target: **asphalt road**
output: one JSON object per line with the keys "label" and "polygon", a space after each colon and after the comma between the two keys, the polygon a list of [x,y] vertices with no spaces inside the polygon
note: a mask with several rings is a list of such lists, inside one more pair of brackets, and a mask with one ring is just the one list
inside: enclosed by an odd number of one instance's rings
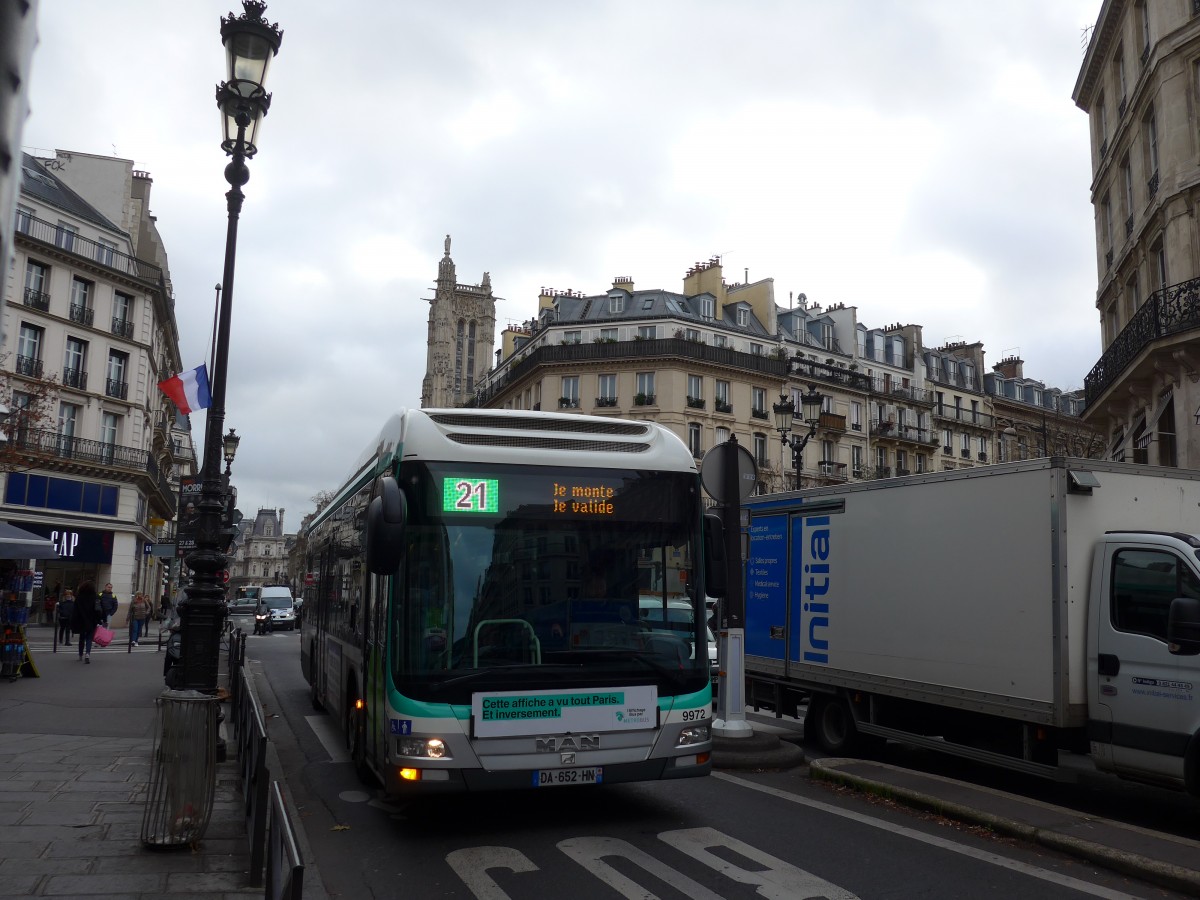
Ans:
{"label": "asphalt road", "polygon": [[675,782],[448,797],[418,804],[389,804],[358,782],[327,716],[313,712],[300,668],[298,636],[285,632],[247,639],[247,656],[264,689],[268,726],[326,890],[333,897],[536,898],[598,898],[631,897],[690,900],[811,897],[966,898],[1175,897],[1168,891],[1100,870],[1088,864],[850,792],[809,781],[805,767],[778,773],[717,772],[712,778]]}

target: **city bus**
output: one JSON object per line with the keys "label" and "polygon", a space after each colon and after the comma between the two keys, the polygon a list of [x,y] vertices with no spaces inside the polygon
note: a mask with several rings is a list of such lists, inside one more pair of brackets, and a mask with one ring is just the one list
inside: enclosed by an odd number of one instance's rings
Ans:
{"label": "city bus", "polygon": [[[391,417],[305,531],[308,578],[300,658],[315,710],[325,709],[341,727],[358,776],[397,797],[443,792],[595,785],[704,776],[710,772],[712,702],[704,598],[724,591],[724,547],[719,518],[704,513],[696,459],[677,436],[655,423],[534,411],[408,409]],[[693,606],[692,631],[672,632],[651,626],[655,603],[674,608],[684,598]]]}

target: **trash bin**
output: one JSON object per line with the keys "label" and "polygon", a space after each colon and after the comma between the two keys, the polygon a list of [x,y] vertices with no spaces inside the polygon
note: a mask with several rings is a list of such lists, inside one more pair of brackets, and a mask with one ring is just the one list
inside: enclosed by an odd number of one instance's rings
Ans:
{"label": "trash bin", "polygon": [[211,815],[215,784],[219,701],[215,697],[195,691],[165,690],[156,700],[157,718],[151,762],[152,767],[141,831],[141,840],[146,847],[154,849],[187,848],[203,837]]}

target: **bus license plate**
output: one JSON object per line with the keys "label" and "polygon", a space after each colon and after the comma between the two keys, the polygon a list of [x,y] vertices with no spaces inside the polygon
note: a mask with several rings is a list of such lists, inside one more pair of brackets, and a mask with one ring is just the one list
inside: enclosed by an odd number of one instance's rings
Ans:
{"label": "bus license plate", "polygon": [[540,787],[594,784],[602,784],[603,767],[587,767],[583,768],[569,768],[545,770],[534,770],[533,775],[533,787]]}

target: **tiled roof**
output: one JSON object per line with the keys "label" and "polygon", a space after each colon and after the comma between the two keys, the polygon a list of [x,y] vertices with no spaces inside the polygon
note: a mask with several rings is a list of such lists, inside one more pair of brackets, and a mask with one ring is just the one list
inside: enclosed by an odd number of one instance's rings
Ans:
{"label": "tiled roof", "polygon": [[124,234],[123,230],[109,220],[50,172],[34,157],[27,153],[22,153],[22,164],[23,176],[21,188],[22,193],[38,199],[58,209],[110,231],[120,234]]}

